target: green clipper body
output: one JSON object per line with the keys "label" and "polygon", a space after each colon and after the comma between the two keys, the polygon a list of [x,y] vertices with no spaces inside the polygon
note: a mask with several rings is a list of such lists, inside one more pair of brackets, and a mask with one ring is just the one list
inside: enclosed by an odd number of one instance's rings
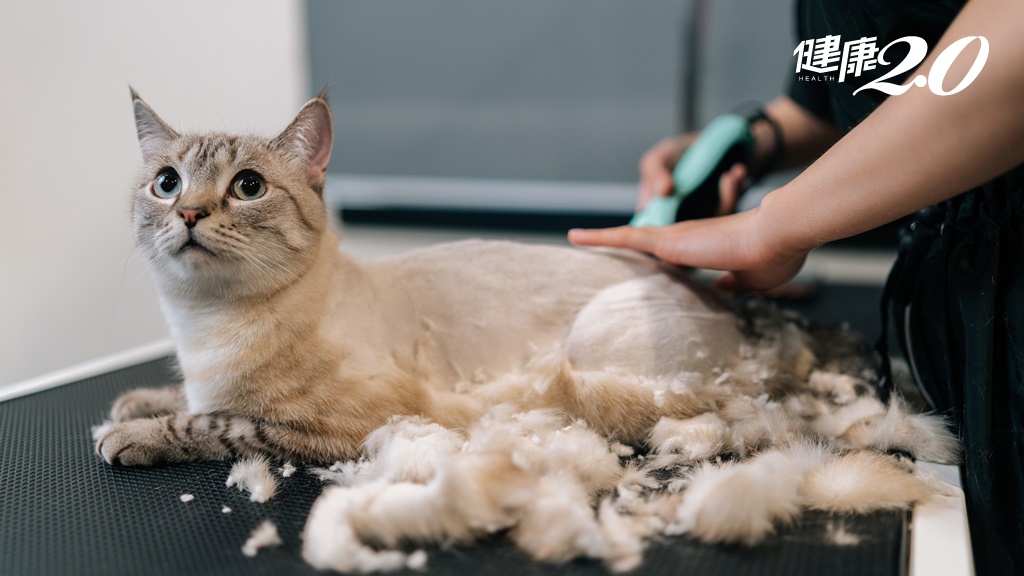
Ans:
{"label": "green clipper body", "polygon": [[735,114],[725,114],[717,117],[702,130],[699,136],[681,157],[673,172],[673,192],[670,196],[652,198],[643,210],[634,215],[629,224],[634,227],[653,226],[666,226],[682,220],[709,217],[713,215],[719,203],[718,183],[721,176],[737,163],[749,165],[753,151],[753,140],[748,119]]}

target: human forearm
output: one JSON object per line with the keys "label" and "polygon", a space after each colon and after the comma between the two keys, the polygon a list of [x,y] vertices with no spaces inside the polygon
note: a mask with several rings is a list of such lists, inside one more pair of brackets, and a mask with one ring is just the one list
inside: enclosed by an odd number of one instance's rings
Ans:
{"label": "human forearm", "polygon": [[[777,224],[774,239],[789,247],[809,249],[829,241],[859,233],[958,194],[1024,162],[1024,37],[1018,30],[1024,19],[1024,2],[1010,0],[974,0],[967,5],[913,77],[927,73],[937,55],[952,42],[967,36],[986,36],[991,48],[986,66],[972,84],[956,95],[938,96],[924,88],[914,88],[887,101],[790,184],[768,196],[760,211],[761,217]],[[946,74],[945,88],[956,86],[974,61],[974,50],[965,50]]]}
{"label": "human forearm", "polygon": [[[805,165],[813,161],[839,138],[839,133],[834,127],[805,110],[788,97],[780,96],[766,106],[765,111],[778,127],[781,134],[781,145],[773,127],[765,122],[754,122],[751,128],[754,139],[754,156],[749,170],[739,173],[732,184],[737,189],[736,196],[747,174],[762,175],[771,170]],[[637,206],[639,211],[651,197],[668,195],[672,189],[671,173],[680,157],[699,136],[699,132],[690,132],[681,135],[664,139],[656,144],[642,156],[639,162],[640,190]],[[782,156],[775,159],[776,149],[782,145]]]}
{"label": "human forearm", "polygon": [[[780,128],[782,140],[782,155],[774,169],[783,169],[807,165],[815,160],[839,139],[840,133],[832,124],[816,117],[787,96],[780,96],[768,104],[765,108],[766,113]],[[774,146],[778,146],[772,129],[762,124],[754,127],[759,153],[758,161],[765,162],[771,156]],[[755,166],[755,173],[761,172]]]}

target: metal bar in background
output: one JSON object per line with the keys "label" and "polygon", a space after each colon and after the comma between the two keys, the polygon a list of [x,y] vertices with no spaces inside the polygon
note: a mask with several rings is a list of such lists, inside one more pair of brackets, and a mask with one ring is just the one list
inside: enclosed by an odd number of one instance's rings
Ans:
{"label": "metal bar in background", "polygon": [[706,39],[706,31],[709,27],[711,12],[711,3],[707,0],[692,0],[690,13],[685,15],[680,28],[683,32],[681,39],[682,55],[682,70],[680,76],[679,131],[683,133],[698,130],[698,99],[702,82],[702,62],[705,55]]}

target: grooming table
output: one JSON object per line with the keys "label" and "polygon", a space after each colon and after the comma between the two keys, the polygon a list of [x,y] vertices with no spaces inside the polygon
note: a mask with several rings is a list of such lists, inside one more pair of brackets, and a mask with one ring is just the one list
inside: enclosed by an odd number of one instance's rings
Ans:
{"label": "grooming table", "polygon": [[[302,562],[300,535],[310,508],[324,484],[301,467],[291,478],[281,478],[279,494],[265,504],[249,502],[247,494],[225,484],[231,464],[227,462],[208,462],[153,468],[110,467],[94,454],[90,428],[103,421],[116,395],[133,387],[159,387],[175,381],[171,356],[140,362],[0,403],[0,576],[79,575],[241,575],[322,574]],[[842,518],[843,529],[860,537],[857,545],[841,546],[829,541],[826,528],[839,520],[823,513],[805,513],[797,524],[784,527],[757,547],[703,546],[683,537],[657,539],[650,544],[638,574],[765,575],[901,575],[906,573],[909,538],[907,514],[900,511]],[[536,564],[499,537],[475,546],[428,547],[427,575],[596,575],[608,573],[599,562],[578,560],[564,565]],[[242,555],[241,548],[253,529],[265,518],[274,521],[285,544],[261,550],[254,559]],[[828,307],[832,297],[850,315],[850,292],[852,288],[831,293],[825,288],[807,306]],[[180,500],[182,494],[195,495],[190,503]],[[233,512],[221,513],[225,504]]]}

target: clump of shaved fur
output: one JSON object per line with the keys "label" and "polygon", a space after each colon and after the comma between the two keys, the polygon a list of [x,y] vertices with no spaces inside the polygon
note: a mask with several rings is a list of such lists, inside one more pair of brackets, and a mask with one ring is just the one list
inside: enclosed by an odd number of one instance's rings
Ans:
{"label": "clump of shaved fur", "polygon": [[257,526],[242,547],[242,553],[248,557],[255,557],[260,549],[264,548],[277,546],[283,543],[278,533],[276,525],[271,520],[266,520]]}
{"label": "clump of shaved fur", "polygon": [[776,524],[789,522],[800,510],[799,489],[803,479],[803,471],[796,460],[781,452],[771,451],[745,462],[716,465],[706,464],[697,470],[686,489],[682,502],[676,512],[676,522],[668,528],[670,533],[687,533],[704,542],[722,542],[752,545],[774,530]]}
{"label": "clump of shaved fur", "polygon": [[727,423],[712,411],[683,420],[666,417],[661,419],[652,429],[649,442],[657,454],[656,467],[665,468],[678,463],[684,464],[706,460],[720,453],[729,441],[730,432]]}
{"label": "clump of shaved fur", "polygon": [[933,491],[928,482],[915,474],[913,466],[881,453],[864,451],[855,451],[834,457],[812,471],[807,477],[801,489],[804,504],[809,508],[834,512],[866,513],[873,510],[904,509],[927,498]]}
{"label": "clump of shaved fur", "polygon": [[276,494],[278,483],[276,478],[271,471],[268,458],[262,455],[254,457],[242,459],[234,463],[226,482],[227,487],[237,486],[239,490],[244,490],[250,492],[250,501],[262,503],[270,499]]}

